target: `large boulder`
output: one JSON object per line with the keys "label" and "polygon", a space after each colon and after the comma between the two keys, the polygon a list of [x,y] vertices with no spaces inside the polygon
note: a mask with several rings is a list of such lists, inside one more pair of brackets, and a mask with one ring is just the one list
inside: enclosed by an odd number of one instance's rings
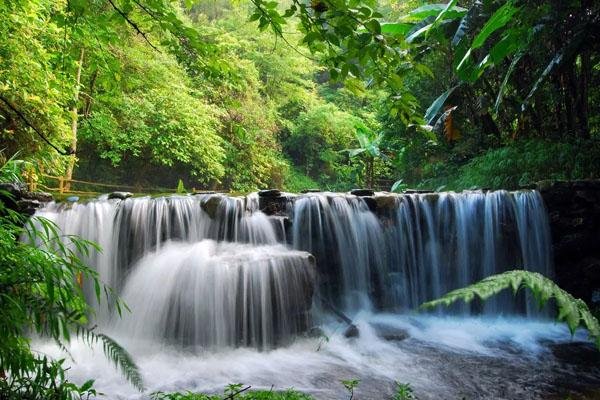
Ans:
{"label": "large boulder", "polygon": [[222,201],[222,196],[218,195],[214,195],[216,196],[212,196],[202,199],[200,206],[212,219],[215,219],[217,215],[217,212]]}

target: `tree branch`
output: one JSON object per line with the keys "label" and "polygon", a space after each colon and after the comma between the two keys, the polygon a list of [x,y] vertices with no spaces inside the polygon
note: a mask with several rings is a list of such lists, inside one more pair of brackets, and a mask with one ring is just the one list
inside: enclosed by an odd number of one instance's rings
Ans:
{"label": "tree branch", "polygon": [[111,5],[125,20],[137,33],[141,35],[146,42],[156,51],[160,53],[160,51],[149,39],[146,33],[141,30],[136,23],[131,20],[127,15],[127,14],[117,7],[113,1],[114,0],[107,0]]}
{"label": "tree branch", "polygon": [[74,153],[72,149],[68,151],[62,150],[56,146],[39,130],[31,123],[28,120],[22,112],[21,112],[14,106],[4,97],[0,96],[0,100],[7,105],[10,110],[11,110],[45,142],[60,154],[66,156],[73,155]]}

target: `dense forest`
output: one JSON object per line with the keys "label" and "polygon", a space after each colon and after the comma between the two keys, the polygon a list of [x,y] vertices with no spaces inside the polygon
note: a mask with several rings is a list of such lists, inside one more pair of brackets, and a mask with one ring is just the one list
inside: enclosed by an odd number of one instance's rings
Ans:
{"label": "dense forest", "polygon": [[426,188],[516,187],[544,179],[595,178],[600,160],[599,121],[594,109],[599,101],[598,4],[592,1],[545,2],[473,1],[430,4],[424,1],[388,2],[384,1],[270,2],[201,1],[71,0],[16,0],[0,4],[0,128],[2,156],[30,160],[28,179],[54,188],[57,183],[44,175],[139,187],[175,189],[180,178],[186,187],[246,192],[271,186],[293,191],[314,188],[341,191],[360,186],[400,190],[408,185]]}

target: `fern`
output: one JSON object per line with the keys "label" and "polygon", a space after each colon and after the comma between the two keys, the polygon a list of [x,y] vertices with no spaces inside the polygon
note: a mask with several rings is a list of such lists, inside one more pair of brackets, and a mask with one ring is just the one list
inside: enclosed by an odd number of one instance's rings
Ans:
{"label": "fern", "polygon": [[137,389],[142,393],[144,390],[144,383],[139,369],[128,352],[114,340],[105,334],[93,332],[91,329],[83,328],[77,329],[77,336],[83,340],[88,346],[90,346],[102,341],[103,351],[106,357],[120,369],[124,377]]}
{"label": "fern", "polygon": [[558,320],[565,322],[573,335],[578,327],[584,326],[598,349],[600,349],[600,325],[598,321],[592,314],[587,305],[581,299],[577,299],[562,289],[550,279],[538,273],[524,270],[515,270],[491,276],[469,286],[452,291],[440,298],[423,304],[421,308],[432,308],[440,305],[447,306],[460,300],[469,303],[476,297],[485,300],[510,287],[515,295],[521,287],[530,289],[539,306],[543,306],[551,299],[555,300],[558,311]]}

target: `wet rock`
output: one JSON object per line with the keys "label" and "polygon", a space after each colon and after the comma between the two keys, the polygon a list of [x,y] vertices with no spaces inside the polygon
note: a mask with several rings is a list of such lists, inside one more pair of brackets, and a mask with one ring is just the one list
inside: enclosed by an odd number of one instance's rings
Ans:
{"label": "wet rock", "polygon": [[117,199],[124,200],[133,196],[133,194],[129,192],[117,191],[110,193],[108,196],[109,199]]}
{"label": "wet rock", "polygon": [[52,194],[45,192],[27,192],[23,197],[28,199],[35,200],[36,200],[43,203],[53,201],[53,197]]}
{"label": "wet rock", "polygon": [[300,192],[302,193],[319,193],[323,191],[320,189],[312,188],[314,189],[305,189]]}
{"label": "wet rock", "polygon": [[281,196],[281,191],[277,189],[265,189],[259,191],[258,194],[259,197],[277,197]]}
{"label": "wet rock", "polygon": [[357,326],[353,324],[350,324],[346,329],[344,332],[344,337],[349,338],[354,338],[359,336],[359,330]]}
{"label": "wet rock", "polygon": [[374,196],[374,190],[370,189],[354,189],[350,191],[350,194],[357,196]]}
{"label": "wet rock", "polygon": [[407,330],[401,328],[388,325],[384,324],[372,324],[372,326],[378,336],[383,339],[389,341],[402,341],[410,337]]}
{"label": "wet rock", "polygon": [[212,191],[195,191],[191,194],[194,195],[204,195],[215,194],[218,192]]}
{"label": "wet rock", "polygon": [[71,203],[75,203],[75,202],[79,201],[79,197],[77,196],[70,196],[66,198],[66,201]]}
{"label": "wet rock", "polygon": [[26,199],[21,199],[16,202],[17,207],[17,211],[27,215],[33,215],[37,209],[41,208],[41,204],[40,202],[36,200]]}
{"label": "wet rock", "polygon": [[393,211],[397,208],[398,200],[398,196],[388,195],[383,195],[381,196],[375,196],[374,198],[377,208],[378,212],[388,212]]}
{"label": "wet rock", "polygon": [[25,184],[19,183],[0,183],[0,191],[8,192],[11,195],[15,198],[20,198],[27,191],[27,187]]}
{"label": "wet rock", "polygon": [[222,201],[221,196],[211,196],[206,199],[202,199],[204,200],[200,203],[202,210],[204,210],[210,217],[214,219],[217,215],[217,211]]}
{"label": "wet rock", "polygon": [[370,211],[375,212],[377,209],[377,202],[376,202],[374,197],[367,196],[363,196],[362,199],[366,204],[368,207]]}
{"label": "wet rock", "polygon": [[259,197],[259,209],[267,215],[285,215],[287,208],[288,198],[284,196],[280,196],[276,197]]}
{"label": "wet rock", "polygon": [[403,193],[408,194],[421,194],[434,193],[434,191],[433,190],[415,189],[407,189],[403,191]]}

